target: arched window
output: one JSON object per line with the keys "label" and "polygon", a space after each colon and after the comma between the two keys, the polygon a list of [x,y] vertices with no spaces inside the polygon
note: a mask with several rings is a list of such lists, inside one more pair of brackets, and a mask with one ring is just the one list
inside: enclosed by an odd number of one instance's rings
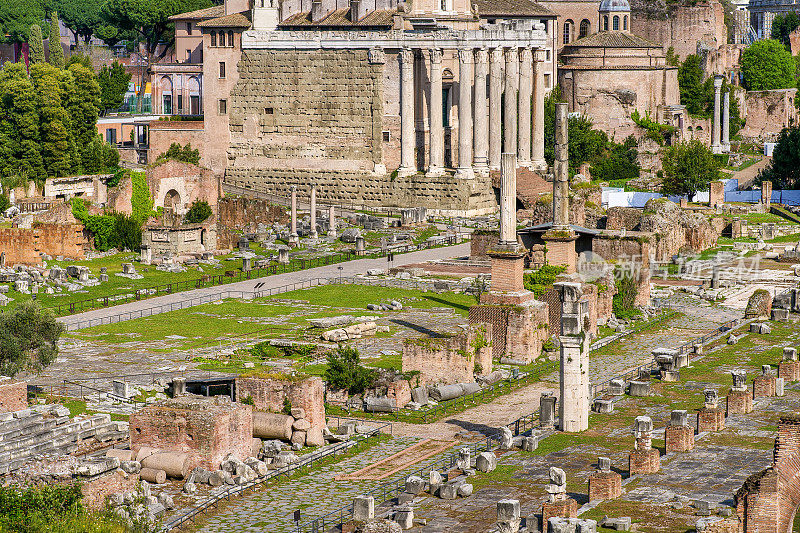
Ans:
{"label": "arched window", "polygon": [[623,30],[628,30],[628,17],[626,14],[623,19]]}
{"label": "arched window", "polygon": [[572,39],[572,34],[574,23],[572,20],[566,20],[563,26],[563,44],[569,44]]}
{"label": "arched window", "polygon": [[230,30],[228,32],[228,45],[229,47],[233,47],[234,45],[234,37],[233,32],[234,31]]}
{"label": "arched window", "polygon": [[215,31],[212,31],[210,34],[210,44],[212,47],[216,47],[217,45],[217,35]]}
{"label": "arched window", "polygon": [[225,41],[225,33],[224,31],[220,31],[219,36],[219,46],[222,47],[226,46]]}
{"label": "arched window", "polygon": [[582,38],[588,36],[590,32],[590,21],[587,19],[583,19],[580,24],[579,33],[579,38]]}
{"label": "arched window", "polygon": [[605,15],[603,18],[603,31],[608,31],[609,29],[609,22],[608,15]]}
{"label": "arched window", "polygon": [[613,19],[613,29],[614,31],[618,31],[620,29],[619,26],[619,16],[614,16]]}

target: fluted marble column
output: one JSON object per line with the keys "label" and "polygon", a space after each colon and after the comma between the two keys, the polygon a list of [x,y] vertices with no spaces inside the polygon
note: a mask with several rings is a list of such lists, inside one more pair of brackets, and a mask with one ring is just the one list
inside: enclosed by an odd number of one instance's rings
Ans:
{"label": "fluted marble column", "polygon": [[722,123],[722,138],[721,142],[723,151],[728,152],[730,151],[730,128],[729,130],[730,122],[730,91],[726,91],[723,96]]}
{"label": "fluted marble column", "polygon": [[470,178],[474,177],[472,165],[473,124],[472,93],[473,71],[473,49],[462,49],[458,51],[459,65],[459,101],[458,110],[459,122],[458,126],[459,144],[458,166],[456,176],[462,178]]}
{"label": "fluted marble column", "polygon": [[310,235],[309,235],[311,239],[316,239],[318,235],[316,227],[316,186],[312,185],[311,187],[310,202]]}
{"label": "fluted marble column", "polygon": [[520,56],[519,92],[518,107],[518,150],[517,148],[518,159],[517,164],[520,166],[530,166],[531,156],[531,107],[533,75],[532,70],[532,52],[531,48],[526,47],[521,49]]}
{"label": "fluted marble column", "polygon": [[295,245],[299,244],[299,237],[297,231],[297,195],[296,186],[292,184],[291,189],[291,215],[290,228],[289,245]]}
{"label": "fluted marble column", "polygon": [[546,51],[542,49],[536,49],[533,53],[533,75],[534,79],[533,100],[533,122],[532,145],[532,155],[531,168],[538,171],[546,171],[547,165],[544,156],[544,109],[545,89],[544,76]]}
{"label": "fluted marble column", "polygon": [[478,49],[475,55],[474,78],[474,110],[473,114],[474,128],[473,138],[474,142],[474,172],[480,176],[487,176],[489,171],[488,157],[489,149],[489,134],[486,85],[488,65],[488,53],[486,49]]}
{"label": "fluted marble column", "polygon": [[329,224],[328,237],[336,239],[337,235],[336,223],[335,214],[335,208],[332,204],[329,208]]}
{"label": "fluted marble column", "polygon": [[430,108],[429,112],[430,128],[430,160],[427,175],[432,176],[439,176],[444,174],[444,137],[442,91],[442,51],[438,49],[431,49],[430,54]]}
{"label": "fluted marble column", "polygon": [[722,82],[723,80],[722,76],[716,75],[714,78],[714,106],[712,126],[712,143],[711,147],[713,153],[721,153],[720,109],[720,102]]}
{"label": "fluted marble column", "polygon": [[503,52],[503,48],[495,48],[491,50],[489,58],[490,62],[489,69],[489,168],[492,170],[499,170],[501,164],[502,142],[502,109],[501,105],[502,99],[502,78]]}
{"label": "fluted marble column", "polygon": [[518,49],[513,48],[505,50],[505,67],[504,100],[504,116],[503,133],[504,137],[503,148],[504,152],[515,153],[517,148],[517,111],[517,97],[519,82],[519,54]]}
{"label": "fluted marble column", "polygon": [[416,164],[414,154],[416,142],[415,133],[414,102],[414,51],[408,48],[403,48],[400,53],[401,67],[401,161],[398,176],[407,176],[416,173]]}

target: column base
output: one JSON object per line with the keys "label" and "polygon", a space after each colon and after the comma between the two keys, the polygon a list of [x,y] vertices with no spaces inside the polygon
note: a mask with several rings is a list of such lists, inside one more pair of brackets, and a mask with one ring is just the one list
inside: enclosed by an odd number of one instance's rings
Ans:
{"label": "column base", "polygon": [[431,165],[426,173],[427,178],[428,177],[439,177],[444,175],[445,171],[443,167],[435,166]]}
{"label": "column base", "polygon": [[517,163],[517,167],[520,168],[524,167],[525,168],[530,168],[531,164],[530,160],[518,158]]}
{"label": "column base", "polygon": [[294,236],[289,238],[288,243],[291,246],[298,246],[299,244],[299,238],[298,236]]}
{"label": "column base", "polygon": [[712,143],[711,150],[713,154],[719,154],[723,153],[723,149],[722,145],[713,145]]}
{"label": "column base", "polygon": [[309,238],[315,240],[318,238],[318,233],[315,231],[311,231],[309,235]]}
{"label": "column base", "polygon": [[455,176],[456,178],[465,179],[472,179],[475,175],[474,171],[472,167],[466,167],[464,168],[460,167],[456,169]]}
{"label": "column base", "polygon": [[417,173],[417,169],[412,167],[400,167],[397,169],[397,173],[398,177],[407,177],[413,175]]}
{"label": "column base", "polygon": [[327,233],[327,237],[334,239],[336,239],[338,236],[336,231],[330,231]]}
{"label": "column base", "polygon": [[538,160],[533,159],[530,164],[530,169],[537,172],[546,172],[548,167],[547,163],[544,159]]}

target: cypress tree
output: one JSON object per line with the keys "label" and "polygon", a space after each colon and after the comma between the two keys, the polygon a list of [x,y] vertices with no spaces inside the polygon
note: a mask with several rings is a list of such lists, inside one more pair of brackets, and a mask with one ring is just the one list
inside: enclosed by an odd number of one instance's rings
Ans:
{"label": "cypress tree", "polygon": [[29,60],[31,64],[44,63],[45,59],[42,30],[38,24],[31,25],[28,42],[29,46]]}
{"label": "cypress tree", "polygon": [[54,66],[60,68],[64,68],[65,64],[65,59],[63,49],[61,45],[60,36],[58,16],[57,12],[53,12],[51,16],[51,22],[49,38],[49,63]]}

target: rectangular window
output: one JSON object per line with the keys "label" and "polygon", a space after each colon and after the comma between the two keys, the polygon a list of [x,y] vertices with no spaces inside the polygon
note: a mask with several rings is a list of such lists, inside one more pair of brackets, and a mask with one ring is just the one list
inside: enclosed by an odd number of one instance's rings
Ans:
{"label": "rectangular window", "polygon": [[190,95],[190,114],[195,115],[200,115],[200,99],[199,95]]}
{"label": "rectangular window", "polygon": [[171,115],[172,113],[172,96],[173,95],[169,94],[167,95],[163,95],[163,114],[167,115]]}
{"label": "rectangular window", "polygon": [[178,96],[177,94],[177,106],[178,114],[182,114],[183,107],[183,103],[182,96],[180,93]]}
{"label": "rectangular window", "polygon": [[109,144],[116,144],[117,134],[117,130],[114,128],[110,128],[106,129],[106,142]]}
{"label": "rectangular window", "polygon": [[191,22],[188,22],[187,25],[187,35],[192,35],[192,26]]}
{"label": "rectangular window", "polygon": [[546,52],[546,61],[551,61],[551,50],[547,49]]}
{"label": "rectangular window", "polygon": [[551,74],[544,74],[544,78],[545,88],[551,88]]}
{"label": "rectangular window", "polygon": [[382,132],[383,138],[383,142],[390,142],[390,131],[386,130]]}
{"label": "rectangular window", "polygon": [[225,62],[219,62],[219,77],[220,79],[224,79],[226,77]]}
{"label": "rectangular window", "polygon": [[187,49],[186,52],[186,62],[189,63],[191,62],[192,51],[189,49]]}
{"label": "rectangular window", "polygon": [[272,107],[269,107],[265,108],[265,114],[268,115],[272,115],[274,114],[274,110]]}
{"label": "rectangular window", "polygon": [[218,103],[219,115],[223,115],[227,114],[227,100],[225,99],[220,99]]}

